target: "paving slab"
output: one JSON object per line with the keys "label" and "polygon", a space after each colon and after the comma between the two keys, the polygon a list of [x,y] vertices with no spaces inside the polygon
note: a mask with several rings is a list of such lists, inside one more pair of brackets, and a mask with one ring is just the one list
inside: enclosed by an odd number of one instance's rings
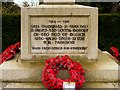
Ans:
{"label": "paving slab", "polygon": [[[35,89],[46,89],[44,85],[41,83],[10,83],[5,87],[3,87],[7,89],[14,88],[19,89],[17,88],[25,89],[26,88],[33,89],[37,90]],[[85,83],[82,88],[81,90],[88,89],[108,89],[106,88],[112,89],[116,89],[116,90],[120,88],[114,86],[113,84],[113,83]],[[118,84],[119,83],[115,83],[114,84]]]}
{"label": "paving slab", "polygon": [[[16,54],[14,58],[13,59],[6,62],[0,65],[0,80],[5,81],[7,81],[12,82],[10,81],[19,82],[41,82],[41,74],[45,65],[44,61],[46,60],[42,60],[36,61],[37,60],[31,61],[21,61],[20,56],[20,54]],[[119,75],[119,65],[113,60],[115,59],[108,56],[108,55],[99,50],[98,59],[97,61],[91,61],[86,59],[82,57],[71,57],[73,60],[78,62],[81,63],[81,64],[85,70],[85,76],[86,82],[113,82],[120,81]],[[69,75],[67,76],[65,72],[62,72],[62,76],[60,73],[58,76],[59,77],[65,77],[65,78],[69,77]]]}

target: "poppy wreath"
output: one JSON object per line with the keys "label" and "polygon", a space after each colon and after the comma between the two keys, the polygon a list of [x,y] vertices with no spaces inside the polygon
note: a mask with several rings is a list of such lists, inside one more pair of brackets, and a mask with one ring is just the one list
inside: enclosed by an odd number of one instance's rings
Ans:
{"label": "poppy wreath", "polygon": [[15,44],[10,46],[6,49],[4,51],[0,56],[0,64],[1,64],[6,61],[12,58],[16,53],[20,51],[19,48],[21,47],[21,43],[19,42]]}
{"label": "poppy wreath", "polygon": [[118,48],[114,47],[111,47],[110,50],[110,54],[116,58],[116,59],[120,61],[120,54]]}
{"label": "poppy wreath", "polygon": [[[83,85],[85,82],[84,74],[85,72],[81,65],[79,63],[72,61],[72,59],[67,55],[63,56],[58,56],[55,58],[50,58],[50,59],[45,61],[45,67],[42,73],[42,81],[46,88],[50,90],[59,89],[57,90],[61,89],[59,90],[63,89],[63,82],[75,82],[75,86],[76,90],[80,89]],[[56,77],[60,70],[68,70],[69,75],[70,73],[70,78],[63,80],[59,78]]]}

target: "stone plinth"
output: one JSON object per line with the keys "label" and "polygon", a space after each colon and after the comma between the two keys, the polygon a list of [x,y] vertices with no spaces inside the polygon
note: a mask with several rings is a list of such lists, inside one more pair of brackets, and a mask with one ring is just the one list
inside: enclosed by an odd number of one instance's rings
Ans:
{"label": "stone plinth", "polygon": [[[12,82],[10,81],[19,82],[41,82],[41,74],[45,65],[44,64],[44,60],[34,61],[31,60],[31,62],[23,61],[22,62],[19,56],[15,56],[17,57],[12,60],[6,62],[1,65],[0,66],[0,70],[2,78],[0,78],[0,80],[5,81],[7,81]],[[81,63],[83,68],[85,69],[85,76],[86,82],[118,82],[120,79],[118,76],[119,71],[119,67],[118,65],[111,56],[108,56],[108,54],[105,54],[100,51],[99,50],[98,58],[98,62],[89,62],[83,58],[81,57],[82,58],[76,57],[77,58],[72,57],[72,59],[76,61]],[[68,78],[66,77],[70,77],[63,74],[65,73],[63,72],[61,77],[61,75],[57,76],[61,78],[63,77]],[[18,59],[18,62],[15,61]]]}

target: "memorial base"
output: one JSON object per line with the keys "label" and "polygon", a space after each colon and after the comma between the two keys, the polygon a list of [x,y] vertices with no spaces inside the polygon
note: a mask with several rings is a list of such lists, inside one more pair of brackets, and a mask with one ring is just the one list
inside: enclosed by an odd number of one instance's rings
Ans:
{"label": "memorial base", "polygon": [[[25,82],[19,83],[14,83],[16,82],[12,83],[3,83],[2,85],[4,89],[5,87],[5,90],[16,90],[18,88],[22,88],[19,90],[26,90],[26,88],[29,88],[27,90],[41,90],[41,87],[43,89],[46,87],[41,83],[23,83]],[[98,83],[85,83],[81,90],[98,90],[96,89],[101,90],[119,90],[120,86],[119,88],[119,83],[118,82],[110,83],[112,82],[106,83],[96,82]],[[46,88],[45,90],[47,90]],[[16,89],[13,89],[14,88]]]}
{"label": "memorial base", "polygon": [[[43,84],[41,82],[41,74],[45,65],[44,60],[30,61],[21,61],[20,56],[20,54],[16,54],[14,58],[13,59],[6,62],[0,65],[0,80],[4,83],[9,82],[11,87],[13,83],[13,89],[15,85],[24,84],[24,83],[32,85],[29,83],[37,83],[38,86],[41,87],[41,83],[43,88]],[[105,53],[99,50],[98,59],[99,60],[92,62],[94,61],[86,60],[82,61],[77,58],[77,60],[75,59],[78,62],[82,64],[82,66],[85,70],[85,78],[86,82],[85,86],[87,89],[87,84],[88,82],[88,87],[92,83],[96,85],[99,85],[99,83],[105,83],[109,85],[109,83],[118,83],[120,80],[118,73],[119,75],[119,65],[114,61],[118,61],[116,59],[112,57],[109,53]],[[58,77],[63,78],[68,78],[68,73],[67,76],[65,71],[65,74],[62,70],[62,75],[60,74],[58,74]],[[73,56],[72,59],[74,60]],[[9,83],[8,86],[9,88]],[[4,85],[3,83],[2,85]],[[103,85],[104,87],[104,84]]]}

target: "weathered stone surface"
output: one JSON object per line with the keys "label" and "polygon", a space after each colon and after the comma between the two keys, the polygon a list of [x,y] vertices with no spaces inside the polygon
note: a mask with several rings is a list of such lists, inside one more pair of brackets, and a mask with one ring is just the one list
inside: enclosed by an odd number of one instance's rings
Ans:
{"label": "weathered stone surface", "polygon": [[8,84],[5,88],[45,88],[45,86],[41,83],[12,83]]}
{"label": "weathered stone surface", "polygon": [[115,88],[119,88],[120,90],[120,81],[116,83],[111,83],[113,84]]}
{"label": "weathered stone surface", "polygon": [[0,82],[0,90],[1,90],[7,86],[8,85],[7,81],[6,83]]}
{"label": "weathered stone surface", "polygon": [[[21,61],[19,57],[18,63],[17,61],[16,63],[16,58],[15,58],[11,60],[6,62],[1,65],[0,64],[0,69],[1,73],[0,73],[2,76],[2,78],[0,78],[2,81],[13,81],[30,82],[41,82],[41,74],[45,65],[44,64],[44,60],[36,61],[35,60],[33,61],[27,62],[29,61]],[[119,69],[118,69],[119,67],[117,63],[111,58],[106,54],[105,54],[100,51],[99,50],[98,59],[100,59],[96,62],[97,61],[92,62],[84,59],[84,56],[83,58],[81,57],[82,58],[76,57],[70,57],[74,60],[82,64],[82,67],[85,69],[86,73],[85,71],[85,76],[86,82],[99,82],[97,81],[104,82],[115,81],[115,82],[119,80],[119,74],[118,76]],[[64,71],[62,75],[63,77],[65,76],[66,78],[66,74],[64,74]]]}
{"label": "weathered stone surface", "polygon": [[2,82],[0,80],[0,90],[3,88]]}
{"label": "weathered stone surface", "polygon": [[111,83],[86,83],[83,88],[115,88],[113,84]]}

